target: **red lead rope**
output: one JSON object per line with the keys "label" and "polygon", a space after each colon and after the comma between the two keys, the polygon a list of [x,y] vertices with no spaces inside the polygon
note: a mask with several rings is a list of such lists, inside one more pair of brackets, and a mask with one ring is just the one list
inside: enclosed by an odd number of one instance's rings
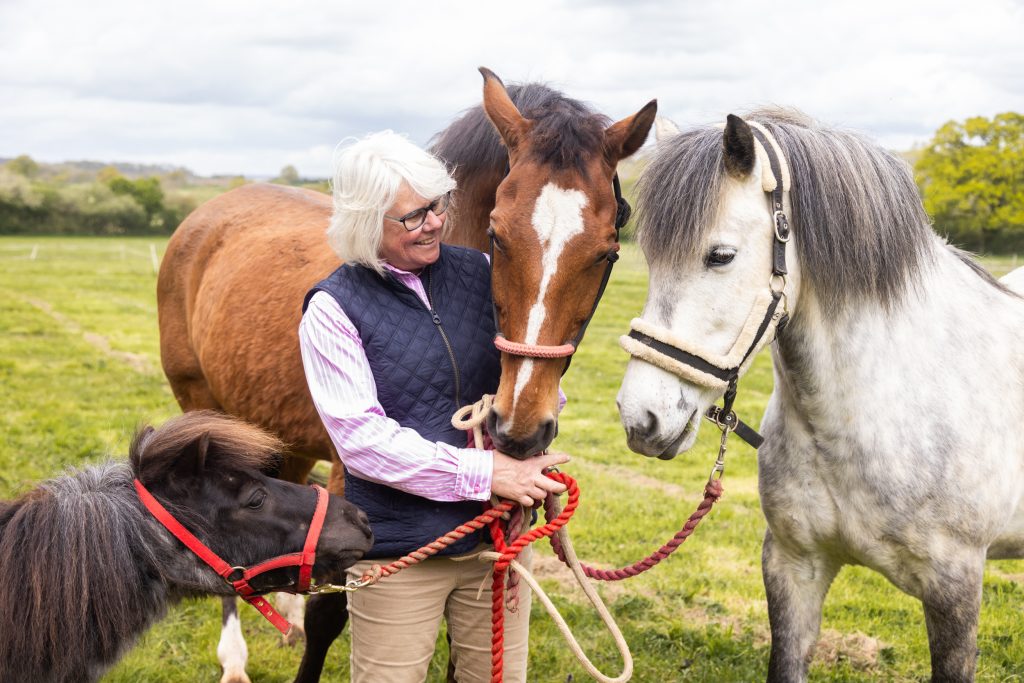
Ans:
{"label": "red lead rope", "polygon": [[[411,565],[423,561],[458,540],[488,525],[499,558],[494,565],[492,587],[492,670],[491,683],[501,683],[503,676],[505,581],[510,564],[526,546],[543,537],[549,537],[560,560],[566,562],[561,546],[555,535],[571,518],[579,504],[580,491],[577,482],[567,474],[559,472],[546,472],[548,477],[567,486],[567,503],[559,514],[542,526],[530,530],[508,544],[500,521],[500,515],[513,507],[512,503],[504,501],[431,543],[385,566],[376,566],[356,583],[356,587],[370,585]],[[581,564],[587,576],[601,580],[620,580],[646,571],[676,550],[694,530],[722,494],[720,479],[714,478],[706,486],[704,499],[680,531],[672,539],[650,556],[628,567],[616,570],[600,570]],[[551,515],[549,507],[547,516]]]}
{"label": "red lead rope", "polygon": [[314,485],[318,498],[302,551],[276,557],[248,568],[230,565],[200,541],[169,513],[166,509],[145,487],[139,480],[135,478],[134,485],[141,501],[151,514],[181,542],[230,584],[241,597],[252,605],[280,631],[286,635],[292,625],[279,614],[265,598],[256,594],[249,582],[252,578],[265,572],[284,567],[299,566],[299,575],[293,591],[300,594],[310,588],[312,568],[315,561],[315,552],[330,499],[325,489]]}
{"label": "red lead rope", "polygon": [[[616,581],[633,577],[650,569],[674,552],[692,534],[696,527],[722,495],[721,479],[714,478],[709,481],[704,492],[704,498],[695,511],[688,519],[681,530],[659,549],[647,557],[627,567],[609,570],[598,569],[585,564],[579,564],[587,577],[603,581]],[[552,536],[550,542],[558,558],[564,563],[568,564],[561,544],[557,536]]]}
{"label": "red lead rope", "polygon": [[490,532],[495,545],[495,550],[502,555],[495,563],[493,571],[492,592],[492,683],[501,683],[503,678],[504,628],[504,600],[505,578],[510,564],[526,546],[543,537],[551,537],[570,520],[578,505],[580,492],[576,481],[567,474],[559,472],[547,472],[548,477],[567,486],[567,503],[559,515],[542,526],[533,529],[515,539],[511,544],[506,545],[504,531],[497,520],[490,522]]}

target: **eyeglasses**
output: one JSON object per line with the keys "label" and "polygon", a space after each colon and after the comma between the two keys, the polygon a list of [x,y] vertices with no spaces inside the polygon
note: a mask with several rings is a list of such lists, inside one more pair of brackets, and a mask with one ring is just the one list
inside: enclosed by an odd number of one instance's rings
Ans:
{"label": "eyeglasses", "polygon": [[410,232],[414,231],[421,227],[426,220],[428,212],[432,212],[436,216],[441,216],[446,212],[450,204],[451,193],[449,192],[436,199],[427,206],[416,209],[398,218],[385,215],[387,219],[402,223],[403,227]]}

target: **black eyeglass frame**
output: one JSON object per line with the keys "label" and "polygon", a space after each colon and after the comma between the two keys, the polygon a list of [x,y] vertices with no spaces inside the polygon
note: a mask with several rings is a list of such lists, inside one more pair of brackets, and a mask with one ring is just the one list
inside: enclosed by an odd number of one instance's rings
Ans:
{"label": "black eyeglass frame", "polygon": [[[446,192],[426,206],[415,209],[400,217],[393,217],[385,214],[384,218],[401,223],[407,232],[412,232],[420,228],[426,221],[428,212],[432,212],[436,216],[441,216],[445,214],[450,206],[451,198],[451,192]],[[417,224],[411,227],[405,222],[414,217],[422,211],[422,217]],[[438,206],[443,203],[443,208],[439,211],[437,210]]]}

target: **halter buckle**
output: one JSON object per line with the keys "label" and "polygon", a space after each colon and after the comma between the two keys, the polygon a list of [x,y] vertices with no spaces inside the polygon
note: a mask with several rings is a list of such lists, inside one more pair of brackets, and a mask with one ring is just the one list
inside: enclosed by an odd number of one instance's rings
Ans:
{"label": "halter buckle", "polygon": [[774,226],[775,236],[778,241],[782,243],[787,243],[790,239],[791,233],[787,218],[783,210],[779,209],[779,210],[774,211]]}

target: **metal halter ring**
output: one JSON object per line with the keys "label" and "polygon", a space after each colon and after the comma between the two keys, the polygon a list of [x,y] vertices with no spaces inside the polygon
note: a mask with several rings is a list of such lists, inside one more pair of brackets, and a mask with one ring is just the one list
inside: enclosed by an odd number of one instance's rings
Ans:
{"label": "metal halter ring", "polygon": [[738,423],[738,419],[735,411],[731,410],[726,414],[719,406],[712,405],[705,415],[707,419],[724,431],[734,431]]}
{"label": "metal halter ring", "polygon": [[[228,574],[222,577],[228,584],[233,585],[237,581],[241,580],[245,577],[246,567],[234,566]],[[231,578],[237,574],[237,578]]]}
{"label": "metal halter ring", "polygon": [[772,293],[785,295],[785,289],[787,282],[786,274],[773,273],[769,279],[769,286]]}

